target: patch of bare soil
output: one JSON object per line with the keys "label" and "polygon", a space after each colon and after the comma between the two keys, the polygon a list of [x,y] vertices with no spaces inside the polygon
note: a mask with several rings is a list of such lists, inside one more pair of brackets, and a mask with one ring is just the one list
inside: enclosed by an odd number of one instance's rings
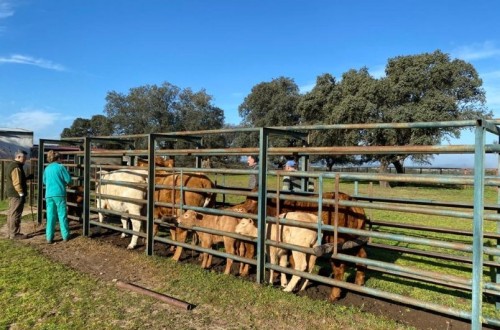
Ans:
{"label": "patch of bare soil", "polygon": [[[106,280],[118,279],[125,282],[130,282],[147,287],[156,287],[160,285],[158,277],[153,269],[142,268],[138,269],[135,263],[129,261],[135,254],[144,253],[144,246],[140,245],[133,251],[125,250],[131,238],[121,238],[117,232],[103,230],[102,234],[93,236],[97,243],[107,242],[103,244],[92,244],[92,240],[88,240],[81,237],[81,224],[74,222],[70,223],[72,238],[67,242],[63,242],[56,231],[55,244],[46,244],[44,228],[38,228],[34,231],[33,223],[23,223],[23,232],[30,233],[30,238],[22,241],[36,248],[49,258],[84,273]],[[415,327],[419,329],[451,329],[455,330],[470,329],[470,323],[461,320],[419,309],[352,292],[344,292],[344,297],[335,303],[348,306],[355,306],[366,312],[391,318],[401,324]],[[331,290],[331,287],[313,282],[307,289],[299,294],[307,296],[313,299],[326,300]],[[191,263],[199,263],[197,252],[185,250],[180,262]],[[154,254],[169,257],[173,254],[164,244],[156,243]],[[214,271],[224,272],[225,261],[214,256]],[[236,274],[239,263],[233,265],[232,273]],[[255,282],[255,275],[250,275],[247,280]]]}

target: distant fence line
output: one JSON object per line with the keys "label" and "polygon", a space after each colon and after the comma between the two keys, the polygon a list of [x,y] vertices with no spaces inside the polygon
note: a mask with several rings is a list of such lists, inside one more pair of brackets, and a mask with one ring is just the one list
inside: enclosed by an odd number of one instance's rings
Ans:
{"label": "distant fence line", "polygon": [[[428,167],[408,166],[404,166],[403,169],[403,173],[408,174],[435,174],[458,175],[470,175],[474,174],[474,168],[469,168],[465,167],[461,168],[449,167]],[[343,166],[339,167],[335,166],[332,169],[333,172],[345,172],[368,173],[379,173],[379,166]],[[485,169],[487,175],[497,175],[498,170],[494,168]],[[397,173],[395,167],[389,167],[387,173]],[[314,168],[312,167],[314,171],[324,171],[328,170],[325,167],[321,168]]]}

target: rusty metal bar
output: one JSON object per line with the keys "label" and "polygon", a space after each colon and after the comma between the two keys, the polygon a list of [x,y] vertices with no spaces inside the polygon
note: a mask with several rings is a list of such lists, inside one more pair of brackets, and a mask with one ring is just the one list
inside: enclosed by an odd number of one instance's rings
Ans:
{"label": "rusty metal bar", "polygon": [[138,293],[149,296],[156,299],[171,305],[188,310],[192,310],[195,306],[191,304],[175,298],[162,294],[153,291],[130,283],[126,283],[121,281],[117,281],[116,284],[119,288],[126,289]]}

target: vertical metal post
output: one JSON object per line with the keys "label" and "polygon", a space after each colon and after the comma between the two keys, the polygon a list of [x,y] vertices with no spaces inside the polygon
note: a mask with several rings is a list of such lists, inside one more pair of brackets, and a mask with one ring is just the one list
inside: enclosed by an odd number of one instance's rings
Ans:
{"label": "vertical metal post", "polygon": [[[300,166],[300,171],[304,171],[304,172],[308,171],[308,159],[309,159],[308,155],[302,155],[300,158],[301,163]],[[309,178],[305,177],[302,177],[301,180],[301,191],[307,192],[308,190],[308,184]],[[303,140],[303,144],[302,147],[307,147],[307,145],[306,141]]]}
{"label": "vertical metal post", "polygon": [[335,178],[335,198],[334,211],[335,209],[334,218],[334,248],[333,255],[336,256],[338,251],[337,252],[338,240],[338,230],[339,210],[339,197],[340,191],[339,185],[340,181],[340,177],[339,173],[336,173]]}
{"label": "vertical metal post", "polygon": [[[495,273],[495,283],[500,283],[500,275],[499,270],[496,266],[494,269]],[[500,177],[500,160],[498,152],[497,154],[497,171],[496,175]],[[500,310],[500,297],[496,296],[496,310]],[[497,187],[497,204],[499,204],[500,206],[500,187]],[[500,233],[500,224],[498,221],[497,224],[497,233]],[[500,248],[500,239],[497,239],[497,248]],[[500,257],[496,257],[496,261],[500,263]],[[499,141],[499,145],[500,143],[500,136],[498,137]],[[497,213],[500,213],[500,210],[497,210]]]}
{"label": "vertical metal post", "polygon": [[359,181],[354,181],[354,196],[358,196],[359,192]]}
{"label": "vertical metal post", "polygon": [[1,179],[0,177],[1,182],[0,195],[0,200],[4,200],[5,193],[4,195],[5,187],[5,162],[3,161],[1,161]]}
{"label": "vertical metal post", "polygon": [[[81,155],[76,155],[75,158],[75,163],[77,164],[76,171],[75,171],[77,176],[80,178],[84,176],[84,170],[82,166],[83,164],[84,166],[84,157]],[[78,185],[82,185],[82,183],[81,179],[78,179]]]}
{"label": "vertical metal post", "polygon": [[[201,157],[197,155],[195,158],[195,167],[197,168],[201,168],[202,166],[202,157]],[[201,146],[198,142],[196,145],[196,149],[200,149]]]}
{"label": "vertical metal post", "polygon": [[43,180],[44,160],[44,156],[45,140],[40,138],[38,153],[38,160],[37,169],[38,173],[37,184],[37,192],[38,190],[37,199],[37,210],[38,208],[37,217],[37,221],[39,225],[43,222],[44,205],[43,202]]}
{"label": "vertical metal post", "polygon": [[90,199],[91,163],[91,138],[85,137],[83,142],[84,144],[84,155],[83,159],[84,167],[84,178],[83,183],[84,189],[83,208],[83,212],[82,216],[83,220],[83,236],[90,237]]}
{"label": "vertical metal post", "polygon": [[147,202],[147,210],[146,233],[147,237],[146,250],[146,254],[149,256],[153,255],[154,245],[154,202],[155,180],[155,135],[153,134],[149,134],[148,139],[148,167]]}
{"label": "vertical metal post", "polygon": [[472,278],[472,329],[476,330],[482,329],[482,295],[483,249],[483,239],[484,187],[484,169],[485,147],[485,129],[481,120],[478,119],[475,131],[474,184],[474,199],[473,222],[473,254],[472,259],[473,263]]}
{"label": "vertical metal post", "polygon": [[260,128],[259,135],[259,157],[258,192],[258,229],[257,252],[257,273],[256,279],[257,283],[263,283],[265,279],[265,242],[266,224],[267,190],[267,152],[269,133],[266,128]]}
{"label": "vertical metal post", "polygon": [[323,202],[323,174],[321,174],[318,178],[318,235],[317,237],[318,241],[318,245],[321,245],[323,236],[322,233],[322,222]]}

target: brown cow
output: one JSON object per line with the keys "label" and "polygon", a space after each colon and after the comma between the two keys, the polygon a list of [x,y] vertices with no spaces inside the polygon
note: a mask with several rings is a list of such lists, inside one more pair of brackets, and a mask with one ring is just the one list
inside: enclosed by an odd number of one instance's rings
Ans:
{"label": "brown cow", "polygon": [[67,197],[67,210],[68,216],[72,216],[81,219],[83,212],[83,197],[84,187],[80,185],[68,186]]}
{"label": "brown cow", "polygon": [[[160,185],[171,186],[168,188],[156,188],[154,199],[155,202],[169,203],[174,204],[179,204],[202,207],[211,207],[215,205],[215,201],[216,195],[213,193],[203,192],[183,191],[182,197],[179,188],[182,186],[186,188],[199,188],[212,189],[216,186],[208,177],[203,174],[197,173],[183,173],[182,175],[178,174],[174,174],[156,177],[155,181],[156,185]],[[165,217],[181,216],[181,210],[177,207],[169,207],[156,205],[154,209],[154,219],[161,219]],[[187,231],[181,228],[171,229],[172,239],[181,242],[185,242],[187,237]],[[177,245],[173,258],[175,261],[179,261],[182,251],[182,247]],[[157,232],[157,226],[155,226],[155,232]],[[176,189],[173,188],[175,185]]]}
{"label": "brown cow", "polygon": [[[173,168],[175,166],[175,162],[174,159],[165,159],[159,156],[155,156],[155,165],[161,167]],[[146,160],[138,157],[137,162],[137,166],[142,167],[147,167],[149,162]],[[163,170],[156,170],[156,175],[166,175],[170,174],[167,171]]]}
{"label": "brown cow", "polygon": [[[338,226],[356,229],[364,229],[367,221],[365,213],[363,209],[358,207],[348,207],[339,205]],[[307,202],[287,200],[280,200],[279,212],[303,212],[317,214],[318,210],[318,206],[316,202]],[[335,210],[335,206],[324,204],[322,211],[322,220],[325,225],[334,225]],[[342,281],[345,273],[345,262],[333,259],[331,259],[334,279]],[[367,254],[363,244],[357,244],[348,250],[342,252],[354,255],[360,258],[366,258]],[[254,197],[250,197],[239,207],[243,207],[249,213],[256,214],[258,205],[257,201]],[[358,285],[364,285],[366,266],[357,263],[357,268],[355,282]],[[276,200],[268,199],[266,212],[268,216],[277,216],[277,209]],[[342,246],[343,243],[358,240],[357,236],[339,233],[337,239],[338,245]],[[340,299],[341,289],[337,287],[333,287],[328,301],[334,301]],[[334,232],[324,232],[323,237],[323,243],[334,244]],[[352,197],[340,191],[339,196],[339,200],[354,200]],[[328,192],[323,194],[323,199],[335,199],[335,192]],[[244,256],[248,258],[254,257],[248,253]],[[319,197],[315,195],[311,197]]]}
{"label": "brown cow", "polygon": [[[183,182],[181,183],[181,175],[163,170],[156,170],[155,175],[155,184],[158,185],[174,186],[178,189],[171,188],[156,188],[154,197],[154,201],[157,202],[177,204],[181,204],[181,195],[179,189],[182,186],[189,188],[214,188],[215,186],[209,178],[203,174],[199,173],[182,173]],[[215,194],[203,192],[199,192],[183,191],[182,200],[182,205],[210,207],[215,206]],[[173,217],[181,215],[181,210],[175,207],[155,206],[154,211],[154,219],[161,219],[165,217]],[[181,242],[185,242],[187,235],[187,231],[179,228],[169,230],[172,239]],[[155,160],[155,166],[173,168],[175,164],[174,159],[165,159],[156,155]],[[173,259],[179,261],[182,251],[182,247],[178,246],[176,247]],[[137,165],[143,167],[148,166],[148,161],[140,158],[137,161]],[[154,234],[156,235],[158,231],[158,225],[154,224]],[[167,218],[166,221],[172,222],[172,219]]]}
{"label": "brown cow", "polygon": [[[215,215],[196,212],[192,210],[187,210],[182,216],[177,217],[177,223],[189,227],[197,226],[228,232],[234,232],[237,225],[238,225],[239,219],[228,215]],[[231,254],[236,255],[236,239],[226,236],[211,234],[199,231],[196,231],[200,240],[200,245],[204,248],[209,249],[215,244],[220,243],[224,243],[225,252]],[[202,268],[206,269],[210,268],[212,261],[212,255],[204,252],[202,254]],[[232,258],[227,258],[224,274],[230,274],[231,269],[233,262]]]}

